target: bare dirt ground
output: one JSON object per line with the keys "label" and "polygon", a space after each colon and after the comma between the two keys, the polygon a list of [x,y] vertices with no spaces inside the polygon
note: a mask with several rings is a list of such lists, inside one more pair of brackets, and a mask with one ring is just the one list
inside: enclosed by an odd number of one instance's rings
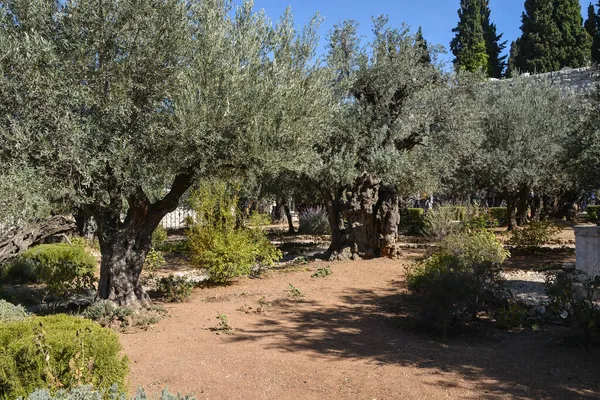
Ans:
{"label": "bare dirt ground", "polygon": [[[414,253],[404,261],[379,260],[337,263],[315,262],[273,272],[260,279],[243,279],[226,288],[196,289],[188,303],[165,306],[171,316],[146,330],[122,335],[121,341],[131,362],[130,386],[132,391],[140,384],[154,395],[164,387],[194,395],[199,399],[471,399],[600,399],[600,348],[579,346],[565,339],[574,332],[558,327],[542,327],[541,331],[505,332],[490,328],[479,333],[445,340],[420,330],[415,320],[415,307],[406,297],[404,281],[404,265]],[[219,331],[218,314],[225,314],[234,334]],[[324,278],[310,278],[316,269],[330,265],[334,274]],[[305,297],[294,297],[289,290],[289,283],[299,289]]]}

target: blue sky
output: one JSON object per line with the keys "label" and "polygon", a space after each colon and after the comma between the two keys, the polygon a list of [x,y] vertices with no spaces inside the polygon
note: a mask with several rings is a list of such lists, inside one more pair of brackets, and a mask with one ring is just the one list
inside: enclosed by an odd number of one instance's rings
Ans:
{"label": "blue sky", "polygon": [[[382,14],[389,15],[391,23],[396,26],[400,26],[403,21],[409,24],[415,32],[419,26],[423,26],[424,36],[430,43],[444,45],[447,49],[453,36],[451,29],[456,26],[458,19],[457,12],[460,0],[321,0],[255,0],[255,7],[259,9],[265,9],[272,19],[278,18],[288,5],[291,5],[297,24],[304,26],[318,10],[326,19],[321,32],[322,39],[335,23],[348,19],[355,19],[361,24],[363,33],[369,33],[371,17]],[[491,0],[492,20],[497,25],[499,33],[504,33],[504,39],[508,41],[508,45],[520,35],[521,16],[523,9],[524,0]],[[581,0],[583,14],[586,15],[589,0]]]}

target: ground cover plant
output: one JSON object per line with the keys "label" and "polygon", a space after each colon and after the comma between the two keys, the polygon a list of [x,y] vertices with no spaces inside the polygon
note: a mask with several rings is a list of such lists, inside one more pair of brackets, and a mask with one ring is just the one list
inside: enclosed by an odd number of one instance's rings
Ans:
{"label": "ground cover plant", "polygon": [[69,389],[82,384],[89,384],[100,390],[107,390],[115,383],[121,391],[125,389],[125,381],[128,371],[128,359],[120,354],[121,348],[117,334],[89,320],[65,315],[57,315],[45,317],[31,317],[18,322],[0,323],[0,347],[4,348],[0,356],[0,393],[3,399],[14,399],[21,396],[26,396],[40,388],[47,388],[55,393],[60,388]]}

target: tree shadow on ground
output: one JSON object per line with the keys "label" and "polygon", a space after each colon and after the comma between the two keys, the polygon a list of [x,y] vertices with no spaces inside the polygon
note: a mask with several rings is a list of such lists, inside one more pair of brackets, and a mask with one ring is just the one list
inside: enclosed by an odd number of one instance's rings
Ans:
{"label": "tree shadow on ground", "polygon": [[471,333],[448,340],[433,337],[431,333],[422,331],[419,321],[419,307],[403,288],[404,282],[392,282],[389,287],[377,290],[357,290],[340,295],[336,307],[326,308],[316,302],[303,302],[287,301],[274,305],[268,316],[262,316],[248,329],[238,329],[233,341],[259,341],[266,338],[265,347],[292,352],[305,352],[324,361],[333,361],[337,359],[363,359],[386,365],[398,365],[422,368],[424,374],[440,374],[439,386],[456,386],[455,381],[444,379],[443,372],[458,373],[463,379],[473,381],[484,398],[565,398],[600,399],[600,349],[567,345],[562,342],[565,332],[553,328],[539,332],[506,332],[488,327],[475,336]]}

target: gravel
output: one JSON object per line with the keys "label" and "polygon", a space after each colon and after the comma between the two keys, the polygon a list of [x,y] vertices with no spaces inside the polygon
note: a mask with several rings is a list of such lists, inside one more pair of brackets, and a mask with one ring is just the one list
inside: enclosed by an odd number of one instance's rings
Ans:
{"label": "gravel", "polygon": [[506,281],[509,290],[514,297],[528,305],[533,306],[545,305],[548,301],[548,297],[546,294],[546,287],[545,283],[548,275],[550,275],[550,272],[525,271],[519,270],[502,272],[502,276]]}

